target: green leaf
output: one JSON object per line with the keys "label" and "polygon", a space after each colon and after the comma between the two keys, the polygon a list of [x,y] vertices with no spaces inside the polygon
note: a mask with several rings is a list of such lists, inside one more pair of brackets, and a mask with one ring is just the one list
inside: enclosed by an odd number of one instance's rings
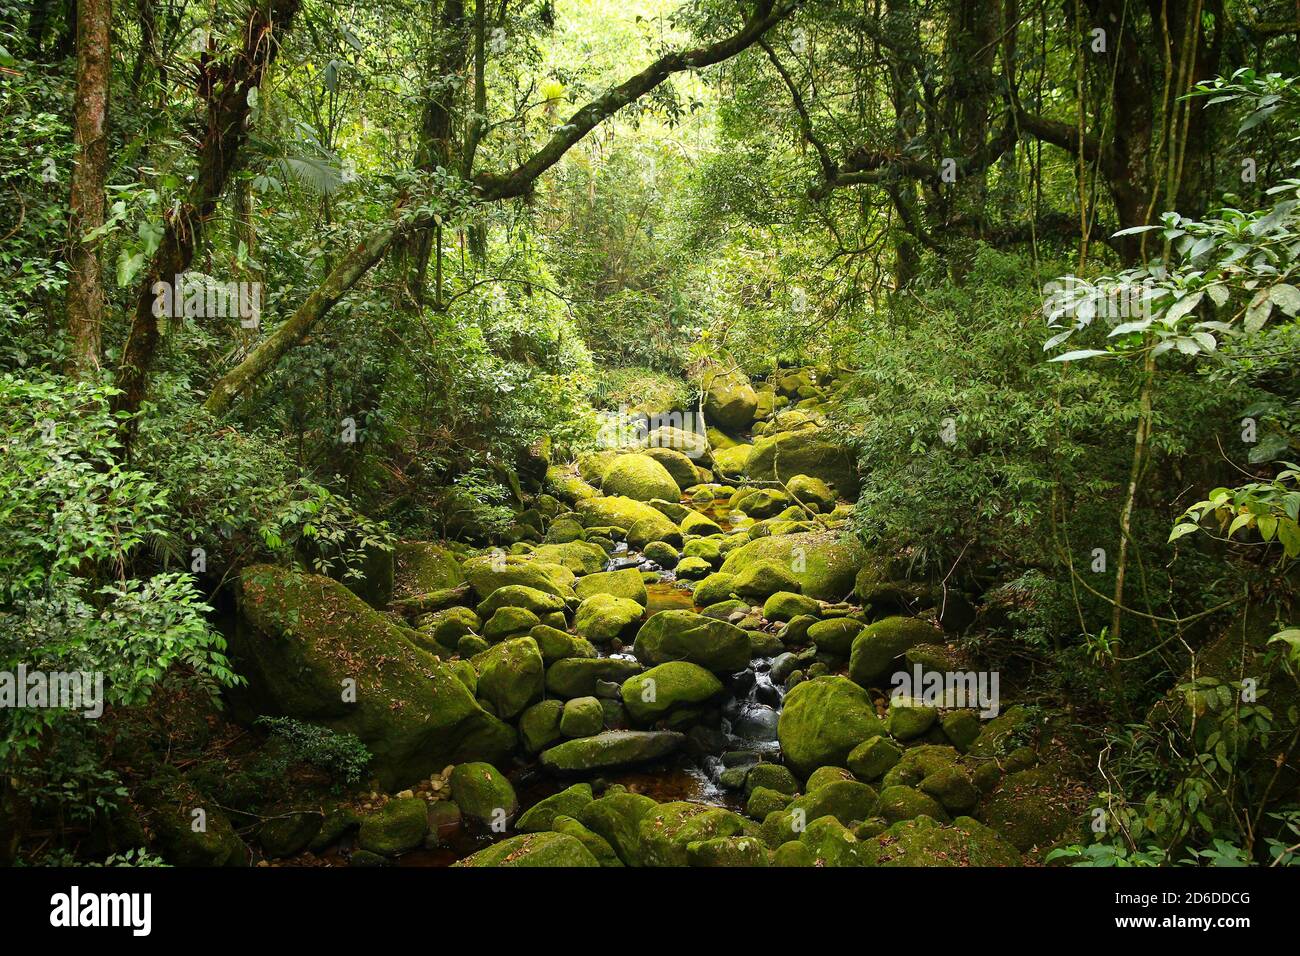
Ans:
{"label": "green leaf", "polygon": [[1198,524],[1186,522],[1178,524],[1174,527],[1168,539],[1168,544],[1200,529]]}

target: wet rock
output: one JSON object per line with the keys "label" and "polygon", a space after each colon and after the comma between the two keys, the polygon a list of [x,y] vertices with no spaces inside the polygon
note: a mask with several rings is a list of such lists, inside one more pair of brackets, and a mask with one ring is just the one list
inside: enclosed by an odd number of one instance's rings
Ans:
{"label": "wet rock", "polygon": [[579,771],[635,764],[661,758],[678,749],[686,738],[681,733],[665,731],[606,731],[594,736],[567,741],[544,751],[540,758],[542,764],[549,769],[560,771]]}
{"label": "wet rock", "polygon": [[598,699],[593,696],[570,699],[565,703],[560,722],[560,729],[565,737],[576,738],[593,736],[602,730],[604,722],[604,711]]}

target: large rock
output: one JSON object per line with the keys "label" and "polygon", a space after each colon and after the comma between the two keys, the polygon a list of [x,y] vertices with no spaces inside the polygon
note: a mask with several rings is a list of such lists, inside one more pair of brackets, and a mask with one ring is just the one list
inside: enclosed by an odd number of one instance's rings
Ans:
{"label": "large rock", "polygon": [[731,673],[746,668],[751,658],[750,640],[745,631],[729,623],[709,618],[688,610],[668,610],[652,615],[642,626],[637,635],[633,650],[637,658],[647,665],[656,665],[674,661],[688,661],[716,673]]}
{"label": "large rock", "polygon": [[522,832],[541,832],[550,830],[556,816],[562,815],[576,818],[585,806],[593,801],[592,786],[586,782],[575,784],[559,792],[541,800],[524,813],[516,823],[516,829]]}
{"label": "large rock", "polygon": [[620,570],[590,574],[580,579],[575,586],[575,592],[579,600],[584,600],[596,594],[605,594],[634,601],[644,608],[648,602],[648,593],[640,572],[637,568],[627,568]]}
{"label": "large rock", "polygon": [[[601,571],[606,564],[607,556],[604,550],[597,544],[576,540],[571,542],[543,544],[531,552],[531,557],[536,561],[564,566],[576,575],[587,575]],[[573,519],[564,519],[578,525]]]}
{"label": "large rock", "polygon": [[607,731],[596,735],[567,741],[542,752],[540,759],[543,766],[556,771],[583,771],[636,764],[662,758],[677,750],[685,740],[684,734],[665,731]]}
{"label": "large rock", "polygon": [[803,594],[820,600],[838,602],[852,591],[857,571],[865,559],[866,553],[858,542],[853,538],[838,539],[835,535],[824,532],[803,532],[756,538],[730,552],[722,564],[721,573],[737,576],[752,565],[765,560],[773,560],[787,567],[799,583]]}
{"label": "large rock", "polygon": [[510,719],[520,714],[531,703],[541,697],[545,680],[545,667],[542,655],[535,640],[527,636],[502,642],[471,658],[478,676],[477,687],[478,697],[490,701],[498,717]]}
{"label": "large rock", "polygon": [[567,598],[573,597],[574,573],[562,565],[533,560],[530,556],[484,554],[468,559],[463,565],[463,570],[468,581],[480,600],[488,598],[494,591],[506,586],[521,585]]}
{"label": "large rock", "polygon": [[787,695],[778,725],[778,737],[786,762],[799,775],[806,777],[820,766],[844,766],[850,752],[859,744],[871,737],[885,734],[885,723],[877,717],[871,700],[862,688],[842,676],[827,676],[800,682]]}
{"label": "large rock", "polygon": [[644,605],[633,600],[604,593],[595,593],[584,600],[577,610],[574,621],[574,628],[585,640],[595,644],[607,644],[616,638],[625,637],[635,630],[635,626],[644,614]]}
{"label": "large rock", "polygon": [[402,541],[395,546],[395,576],[394,597],[403,598],[454,587],[464,582],[465,578],[455,553],[443,546],[432,542],[418,541]]}
{"label": "large rock", "polygon": [[477,606],[476,612],[481,620],[488,621],[501,607],[524,608],[540,617],[544,615],[565,609],[565,599],[549,592],[522,585],[509,585],[495,590]]}
{"label": "large rock", "polygon": [[850,677],[864,687],[874,685],[888,677],[894,668],[896,659],[913,646],[936,641],[942,634],[934,627],[922,619],[897,616],[882,619],[867,626],[852,642],[850,661]]}
{"label": "large rock", "polygon": [[639,822],[658,805],[654,800],[643,795],[629,792],[620,787],[611,787],[602,797],[584,806],[578,814],[579,821],[608,842],[627,866],[641,866],[639,830]]}
{"label": "large rock", "polygon": [[457,765],[453,770],[450,778],[451,796],[462,813],[490,824],[513,817],[518,809],[518,801],[513,786],[494,766],[485,762],[470,762]]}
{"label": "large rock", "polygon": [[416,797],[391,799],[384,807],[362,819],[357,844],[366,851],[386,856],[396,855],[421,845],[428,830],[427,805],[423,799]]}
{"label": "large rock", "polygon": [[697,465],[706,468],[712,467],[713,459],[707,434],[669,425],[665,425],[653,430],[648,434],[646,443],[649,448],[664,448],[680,452]]}
{"label": "large rock", "polygon": [[[643,455],[653,459],[665,468],[680,490],[698,483],[698,475],[695,465],[687,455],[680,451],[669,448],[652,448],[644,449]],[[676,502],[677,498],[667,499]]]}
{"label": "large rock", "polygon": [[642,817],[638,825],[638,833],[642,866],[685,866],[689,864],[688,845],[692,843],[741,835],[745,829],[745,820],[732,811],[697,803],[674,801],[657,806]]}
{"label": "large rock", "polygon": [[622,496],[645,502],[658,498],[673,501],[681,497],[680,489],[667,469],[655,459],[645,454],[627,454],[615,459],[606,471],[602,483],[602,490],[608,495]]}
{"label": "large rock", "polygon": [[704,410],[706,419],[726,431],[735,432],[743,431],[753,424],[758,404],[757,394],[745,373],[737,369],[723,368],[713,368],[705,371],[701,383],[705,393]]}
{"label": "large rock", "polygon": [[883,833],[858,845],[863,865],[890,867],[973,867],[1020,866],[1022,861],[1015,848],[1002,841],[993,831],[968,817],[960,817],[951,825],[943,825],[926,816],[896,823]]}
{"label": "large rock", "polygon": [[566,699],[594,695],[598,681],[620,683],[642,670],[641,663],[623,658],[610,657],[593,659],[570,658],[557,661],[547,669],[545,686],[548,693]]}
{"label": "large rock", "polygon": [[548,868],[563,867],[599,867],[599,863],[587,848],[575,837],[561,833],[545,832],[525,834],[509,838],[477,852],[453,865],[464,867],[508,867],[519,868],[542,867]]}
{"label": "large rock", "polygon": [[566,468],[551,466],[547,471],[545,488],[557,498],[571,505],[583,500],[599,496],[600,492],[586,481]]}
{"label": "large rock", "polygon": [[674,661],[655,666],[625,681],[620,691],[625,707],[634,720],[643,724],[652,723],[677,708],[705,703],[723,690],[721,682],[709,671],[697,665],[684,661]]}
{"label": "large rock", "polygon": [[680,527],[651,505],[626,497],[611,496],[587,500],[579,503],[577,509],[585,527],[616,527],[628,531],[639,524],[644,525],[645,533],[650,535],[649,540],[665,540],[680,543],[681,537]]}
{"label": "large rock", "polygon": [[238,670],[250,683],[242,699],[258,712],[290,716],[356,735],[374,755],[370,767],[386,790],[404,787],[451,763],[474,759],[498,760],[515,746],[515,730],[484,710],[452,669],[407,640],[402,629],[333,580],[260,564],[246,569],[240,577],[238,623],[230,648]]}
{"label": "large rock", "polygon": [[800,475],[820,479],[830,485],[838,495],[852,501],[858,498],[859,483],[856,469],[850,453],[830,438],[824,429],[804,428],[763,437],[756,441],[745,466],[747,476],[755,480],[777,480],[786,482]]}

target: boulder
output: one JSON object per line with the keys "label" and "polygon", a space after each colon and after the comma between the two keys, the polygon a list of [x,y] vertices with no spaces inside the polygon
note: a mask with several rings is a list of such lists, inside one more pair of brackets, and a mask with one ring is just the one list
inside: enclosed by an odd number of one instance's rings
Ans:
{"label": "boulder", "polygon": [[599,867],[599,863],[582,842],[570,835],[552,832],[524,834],[509,838],[477,852],[453,865],[460,867],[514,867],[518,868],[539,867],[547,868],[564,867]]}
{"label": "boulder", "polygon": [[648,593],[639,571],[635,567],[626,569],[590,574],[578,580],[575,586],[575,593],[579,600],[584,600],[596,594],[605,594],[634,601],[644,608],[648,602]]}
{"label": "boulder", "polygon": [[596,735],[567,741],[542,752],[540,760],[544,767],[557,771],[584,771],[637,764],[662,758],[677,750],[685,740],[684,734],[667,731],[606,731]]}
{"label": "boulder", "polygon": [[654,498],[677,500],[681,495],[680,489],[667,469],[655,459],[645,454],[627,454],[619,457],[612,462],[604,474],[601,487],[606,495],[623,496],[638,501],[647,502]]}
{"label": "boulder", "polygon": [[625,865],[609,842],[574,818],[563,814],[557,814],[554,818],[551,828],[554,832],[574,837],[585,846],[602,867],[621,867]]}
{"label": "boulder", "polygon": [[797,773],[805,777],[821,766],[843,766],[849,754],[856,746],[872,736],[885,734],[884,724],[876,715],[871,700],[862,688],[842,676],[827,676],[801,682],[787,695],[778,726],[778,736],[786,762]]}
{"label": "boulder", "polygon": [[[633,600],[604,593],[595,593],[584,600],[577,610],[574,621],[574,629],[584,638],[593,644],[605,644],[617,638],[627,636],[635,631],[635,626],[644,614],[644,605]],[[637,583],[641,583],[638,576]]]}
{"label": "boulder", "polygon": [[688,661],[716,673],[731,673],[746,668],[750,660],[750,642],[747,634],[741,629],[725,622],[712,619],[688,610],[668,610],[652,615],[642,626],[636,637],[633,652],[640,661],[651,666],[674,661]]}
{"label": "boulder", "polygon": [[849,452],[828,436],[827,430],[816,428],[805,428],[762,437],[756,441],[745,465],[746,475],[753,480],[772,480],[787,482],[798,475],[819,479],[834,489],[838,496],[854,501],[858,496],[858,478],[855,465]]}
{"label": "boulder", "polygon": [[799,580],[786,564],[770,559],[750,561],[736,575],[733,585],[734,591],[742,597],[754,601],[762,601],[779,591],[798,592],[802,586]]}
{"label": "boulder", "polygon": [[626,709],[634,720],[642,724],[650,724],[677,708],[702,704],[722,692],[722,684],[712,673],[700,666],[684,661],[673,661],[653,667],[628,679],[622,684],[621,695]]}
{"label": "boulder", "polygon": [[745,820],[732,811],[697,803],[675,801],[658,805],[642,816],[637,827],[642,866],[689,866],[688,843],[743,835],[745,831]]}
{"label": "boulder", "polygon": [[490,824],[500,820],[512,818],[518,810],[518,801],[512,785],[494,766],[485,762],[472,762],[456,765],[450,776],[451,796],[463,815],[469,816]]}
{"label": "boulder", "polygon": [[803,532],[756,538],[730,552],[721,566],[721,573],[738,575],[751,565],[771,559],[791,571],[803,594],[823,601],[838,602],[850,593],[858,569],[865,557],[865,552],[854,538],[839,539],[829,532]]}
{"label": "boulder", "polygon": [[531,703],[542,696],[545,680],[545,667],[543,658],[535,640],[526,636],[503,642],[473,657],[471,661],[478,675],[477,692],[479,697],[490,702],[498,716],[504,719],[510,719],[520,714]]}
{"label": "boulder", "polygon": [[564,699],[595,695],[598,681],[607,681],[620,684],[629,677],[641,671],[643,667],[637,661],[616,657],[591,659],[563,659],[551,665],[546,672],[545,687],[548,693]]}
{"label": "boulder", "polygon": [[524,813],[515,824],[515,829],[522,833],[547,831],[551,829],[556,816],[562,815],[576,818],[587,804],[592,803],[593,797],[591,785],[585,782],[575,784],[559,792],[541,800]]}
{"label": "boulder", "polygon": [[806,639],[815,644],[820,651],[844,658],[850,655],[854,639],[863,631],[863,623],[855,618],[836,618],[819,621],[809,626],[806,632]]}
{"label": "boulder", "polygon": [[380,809],[362,818],[358,838],[358,846],[363,850],[383,856],[394,856],[420,846],[423,842],[428,829],[427,804],[423,799],[416,797],[398,798],[391,800]]}
{"label": "boulder", "polygon": [[[473,758],[500,759],[514,747],[515,730],[484,710],[451,668],[415,646],[404,635],[405,631],[333,580],[261,564],[243,570],[238,593],[239,615],[230,650],[238,672],[249,680],[241,696],[256,712],[288,715],[358,736],[372,754],[371,770],[387,790],[408,785],[451,763]],[[355,687],[355,699],[344,691]]]}
{"label": "boulder", "polygon": [[[540,545],[531,552],[532,559],[542,563],[561,565],[577,576],[588,575],[601,571],[605,566],[607,559],[605,552],[599,545],[585,541],[574,540],[564,543],[553,543]],[[578,526],[577,519],[559,519],[569,521]]]}
{"label": "boulder", "polygon": [[464,582],[465,578],[455,553],[443,546],[432,542],[418,541],[400,541],[395,547],[395,570],[393,594],[394,598],[403,598],[451,588]]}
{"label": "boulder", "polygon": [[[698,483],[698,476],[696,470],[696,466],[688,456],[679,450],[668,448],[649,447],[644,450],[643,454],[659,463],[671,477],[680,490]],[[680,498],[680,491],[678,495],[668,500],[675,501]]]}
{"label": "boulder", "polygon": [[934,641],[939,633],[932,624],[917,618],[895,616],[882,619],[869,625],[853,640],[850,659],[850,677],[861,686],[873,686],[890,675],[896,660],[908,649],[916,645]]}
{"label": "boulder", "polygon": [[580,823],[597,834],[612,846],[619,857],[628,866],[641,866],[639,827],[641,819],[658,805],[654,800],[646,796],[625,791],[620,787],[611,787],[602,797],[584,806],[578,816]]}
{"label": "boulder", "polygon": [[539,702],[526,709],[521,716],[519,722],[519,733],[525,749],[530,753],[539,753],[564,738],[560,728],[560,721],[563,714],[564,704],[562,700],[551,699]]}
{"label": "boulder", "polygon": [[549,665],[558,660],[569,658],[596,658],[598,652],[594,646],[583,637],[565,632],[549,625],[539,624],[528,633],[537,644],[545,663]]}
{"label": "boulder", "polygon": [[758,405],[757,395],[747,376],[738,369],[717,367],[705,370],[700,383],[704,392],[704,411],[706,419],[726,431],[737,432],[746,430],[753,424]]}
{"label": "boulder", "polygon": [[887,867],[973,867],[1018,866],[1023,862],[1014,848],[1002,841],[994,832],[968,817],[960,817],[951,825],[944,825],[924,815],[894,824],[878,836],[860,843],[860,854],[865,865]]}
{"label": "boulder", "polygon": [[572,698],[565,702],[559,725],[563,736],[570,738],[593,737],[603,729],[604,711],[599,700],[593,696]]}
{"label": "boulder", "polygon": [[804,475],[796,475],[786,483],[786,487],[792,497],[803,504],[823,512],[829,511],[835,505],[836,497],[833,489],[822,479]]}
{"label": "boulder", "polygon": [[564,566],[535,560],[531,556],[483,554],[469,559],[462,566],[467,580],[481,601],[500,588],[513,585],[521,585],[554,594],[566,599],[573,596],[574,573]]}
{"label": "boulder", "polygon": [[693,593],[693,600],[697,606],[706,607],[729,599],[734,591],[735,575],[718,572],[710,575],[699,582],[695,587]]}

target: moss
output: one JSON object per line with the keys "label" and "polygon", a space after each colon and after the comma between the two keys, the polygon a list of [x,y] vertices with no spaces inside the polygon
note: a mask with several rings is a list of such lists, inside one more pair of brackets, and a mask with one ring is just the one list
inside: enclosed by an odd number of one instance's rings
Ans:
{"label": "moss", "polygon": [[379,810],[362,818],[357,845],[363,850],[383,856],[393,856],[412,849],[422,844],[428,830],[427,805],[423,799],[417,797],[393,798]]}
{"label": "moss", "polygon": [[820,867],[850,867],[862,865],[861,846],[852,832],[834,816],[824,816],[810,822],[798,838],[801,844],[808,848],[813,860],[812,865]]}
{"label": "moss", "polygon": [[547,668],[545,682],[546,691],[564,699],[594,695],[598,679],[620,684],[629,677],[641,671],[642,667],[638,662],[621,658],[578,659],[572,658],[558,661]]}
{"label": "moss", "polygon": [[464,582],[465,578],[455,553],[446,547],[432,542],[418,541],[401,541],[395,547],[395,566],[394,597],[401,598],[452,588]]}
{"label": "moss", "polygon": [[538,615],[565,610],[565,600],[553,593],[522,585],[509,585],[496,589],[478,605],[476,612],[480,619],[489,621],[499,609],[506,608],[524,609]]}
{"label": "moss", "polygon": [[759,787],[764,787],[778,792],[782,794],[793,796],[798,790],[798,781],[788,768],[776,763],[761,763],[751,768],[746,778],[745,787],[747,794]]}
{"label": "moss", "polygon": [[865,559],[865,552],[854,538],[839,539],[830,532],[802,532],[755,539],[731,551],[721,567],[723,573],[738,574],[751,564],[764,560],[772,560],[793,572],[802,593],[819,600],[840,601],[851,591],[855,573]]}
{"label": "moss", "polygon": [[565,468],[554,465],[548,468],[544,487],[556,497],[571,505],[581,501],[599,496],[600,492],[585,480]]}
{"label": "moss", "polygon": [[520,832],[540,832],[550,830],[556,816],[561,815],[577,817],[585,806],[593,801],[593,795],[591,785],[587,783],[577,783],[557,793],[542,799],[522,815],[516,823],[516,829]]}
{"label": "moss", "polygon": [[952,765],[938,770],[926,776],[918,786],[919,790],[935,798],[949,813],[960,814],[970,812],[977,804],[980,794],[966,771],[956,765]]}
{"label": "moss", "polygon": [[598,652],[594,646],[584,638],[545,624],[540,624],[529,631],[529,635],[536,642],[544,661],[548,665],[565,658],[595,658]]}
{"label": "moss", "polygon": [[453,865],[469,867],[515,867],[519,868],[540,867],[599,867],[599,863],[587,848],[575,837],[560,833],[546,832],[520,835],[501,841],[462,860]]}
{"label": "moss", "polygon": [[1042,767],[1009,774],[988,798],[984,806],[983,817],[988,826],[1022,852],[1035,847],[1047,847],[1057,840],[1077,818],[1082,809],[1082,797],[1075,784],[1050,768]]}
{"label": "moss", "polygon": [[873,736],[857,746],[848,755],[847,764],[850,771],[859,779],[865,781],[873,781],[880,778],[899,762],[902,752],[894,743],[884,736]]}
{"label": "moss", "polygon": [[455,650],[462,636],[476,632],[482,625],[482,621],[474,611],[465,607],[450,607],[424,616],[420,622],[419,632],[427,635],[442,648]]}
{"label": "moss", "polygon": [[560,730],[565,737],[576,738],[593,736],[602,730],[604,721],[604,711],[598,699],[591,696],[571,699],[565,702],[560,721]]}
{"label": "moss", "polygon": [[796,840],[792,840],[782,844],[772,852],[771,867],[811,867],[815,865],[816,859],[812,850],[804,844]]}
{"label": "moss", "polygon": [[770,852],[760,839],[749,836],[736,836],[689,842],[686,847],[688,865],[698,867],[765,867],[769,865]]}
{"label": "moss", "polygon": [[941,725],[945,735],[959,751],[966,752],[981,733],[982,726],[978,713],[971,709],[965,708],[949,712],[941,718]]}
{"label": "moss", "polygon": [[682,660],[658,665],[628,679],[622,684],[621,695],[626,709],[634,720],[642,724],[650,724],[677,708],[701,704],[720,694],[723,689],[721,682],[709,671],[697,665]]}
{"label": "moss", "polygon": [[603,594],[634,601],[644,608],[648,602],[648,593],[639,571],[634,567],[621,570],[596,573],[582,577],[575,585],[575,593],[579,600],[584,600],[594,595]]}
{"label": "moss", "polygon": [[938,712],[936,708],[925,706],[911,698],[899,697],[891,697],[887,719],[890,734],[899,741],[908,741],[924,736],[938,720]]}
{"label": "moss", "polygon": [[855,778],[850,771],[842,767],[834,766],[822,766],[809,775],[805,783],[804,791],[810,794],[827,785],[838,782],[855,780]]}
{"label": "moss", "polygon": [[359,737],[373,755],[371,767],[385,789],[403,787],[450,763],[474,757],[500,758],[514,746],[515,731],[482,709],[454,671],[408,641],[403,630],[330,579],[268,566],[252,566],[241,574],[238,627],[231,647],[238,669],[249,680],[249,701],[259,710],[316,722]]}
{"label": "moss", "polygon": [[936,820],[947,822],[948,817],[942,806],[930,796],[907,786],[886,786],[880,793],[875,813],[891,823],[924,815]]}
{"label": "moss", "polygon": [[518,634],[526,633],[542,622],[538,615],[526,609],[517,607],[500,607],[483,626],[483,637],[490,642],[497,642]]}
{"label": "moss", "polygon": [[769,559],[750,561],[736,575],[732,588],[743,598],[754,600],[764,600],[769,596],[780,591],[797,592],[803,587],[798,578],[788,565]]}
{"label": "moss", "polygon": [[743,818],[730,811],[705,805],[680,801],[675,801],[656,806],[642,817],[638,825],[638,834],[642,864],[646,866],[685,866],[689,864],[688,843],[742,835],[745,829]]}
{"label": "moss", "polygon": [[679,749],[685,738],[683,734],[665,731],[606,731],[596,735],[570,740],[552,747],[542,753],[540,758],[544,767],[561,771],[580,771],[636,764],[661,758]]}
{"label": "moss", "polygon": [[503,816],[508,819],[514,816],[518,809],[518,801],[513,786],[494,766],[485,762],[473,762],[456,765],[452,772],[450,780],[452,798],[463,814],[491,824]]}
{"label": "moss", "polygon": [[889,675],[896,659],[912,646],[933,641],[940,634],[932,624],[917,618],[892,616],[870,624],[854,639],[850,659],[850,677],[861,686],[872,686]]}
{"label": "moss", "polygon": [[602,867],[621,867],[625,865],[608,841],[571,816],[560,814],[554,817],[551,829],[555,832],[574,837],[582,843]]}
{"label": "moss", "polygon": [[730,599],[734,589],[735,575],[724,573],[714,573],[705,578],[696,585],[693,592],[693,601],[698,606],[705,607]]}
{"label": "moss", "polygon": [[846,617],[820,621],[809,626],[806,632],[806,639],[816,645],[819,651],[835,655],[842,658],[849,656],[854,639],[863,631],[863,623],[856,618]]}
{"label": "moss", "polygon": [[778,735],[784,757],[794,771],[805,777],[822,765],[842,766],[852,749],[866,739],[884,733],[884,723],[876,716],[870,699],[861,688],[842,677],[828,676],[799,683],[787,696],[778,725]]}
{"label": "moss", "polygon": [[832,486],[837,494],[852,501],[858,498],[858,477],[852,458],[845,449],[830,438],[826,429],[806,428],[801,430],[783,432],[757,440],[744,468],[751,479],[788,481],[798,475],[817,478]]}
{"label": "moss", "polygon": [[644,605],[633,600],[604,593],[595,593],[585,599],[578,608],[574,620],[574,629],[586,640],[594,644],[607,644],[615,639],[630,636],[644,614]]}
{"label": "moss", "polygon": [[611,787],[611,791],[583,807],[578,816],[580,822],[607,841],[627,866],[641,866],[641,853],[639,835],[639,822],[658,805],[654,800],[643,795],[622,791],[615,791]]}
{"label": "moss", "polygon": [[481,600],[491,595],[497,589],[512,585],[521,585],[554,594],[567,599],[573,597],[574,573],[562,565],[536,560],[530,555],[500,555],[484,554],[466,560],[462,566],[468,582]]}
{"label": "moss", "polygon": [[531,753],[538,753],[564,737],[559,726],[565,702],[558,700],[544,700],[526,709],[520,717],[519,730],[524,748]]}
{"label": "moss", "polygon": [[951,826],[943,825],[930,818],[922,817],[896,823],[880,835],[861,844],[861,856],[866,866],[961,867],[1019,866],[1021,862],[1019,854],[989,830],[968,817],[961,817]]}
{"label": "moss", "polygon": [[708,618],[689,610],[668,610],[652,615],[642,626],[635,641],[634,652],[638,659],[650,666],[678,660],[685,660],[717,673],[729,673],[745,669],[750,661],[750,640],[744,631],[728,623]]}
{"label": "moss", "polygon": [[536,642],[529,636],[503,642],[475,656],[471,661],[478,673],[477,692],[479,697],[491,702],[498,716],[507,719],[517,716],[531,703],[543,694],[545,675],[545,666]]}
{"label": "moss", "polygon": [[801,615],[816,615],[820,609],[820,601],[791,591],[778,591],[767,597],[763,607],[763,617],[770,621],[786,622]]}

